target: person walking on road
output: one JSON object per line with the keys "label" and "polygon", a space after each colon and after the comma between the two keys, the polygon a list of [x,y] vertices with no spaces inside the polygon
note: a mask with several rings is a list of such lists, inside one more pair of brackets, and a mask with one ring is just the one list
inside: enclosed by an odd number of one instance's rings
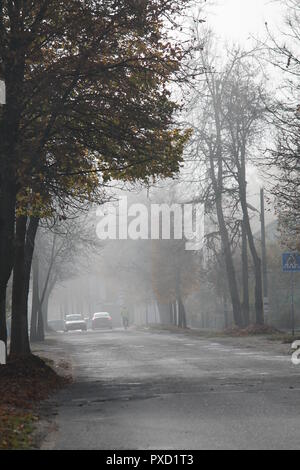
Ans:
{"label": "person walking on road", "polygon": [[129,313],[127,307],[123,307],[122,312],[121,310],[121,314],[123,325],[125,330],[127,330],[129,326]]}

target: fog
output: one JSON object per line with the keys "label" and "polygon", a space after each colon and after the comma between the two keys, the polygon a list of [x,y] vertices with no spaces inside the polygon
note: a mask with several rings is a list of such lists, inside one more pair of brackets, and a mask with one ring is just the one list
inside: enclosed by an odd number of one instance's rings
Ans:
{"label": "fog", "polygon": [[100,463],[140,467],[144,464],[198,464],[196,450],[299,449],[300,254],[299,79],[300,13],[298,0],[226,0],[204,1],[182,0],[59,1],[22,3],[3,0],[0,9],[0,448],[36,448],[46,450],[107,450]]}

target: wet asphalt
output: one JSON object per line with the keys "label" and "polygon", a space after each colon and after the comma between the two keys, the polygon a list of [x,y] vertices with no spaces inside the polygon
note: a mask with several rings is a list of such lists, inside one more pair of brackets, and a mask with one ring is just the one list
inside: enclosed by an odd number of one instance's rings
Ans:
{"label": "wet asphalt", "polygon": [[74,383],[54,397],[50,404],[56,411],[55,425],[43,445],[43,449],[148,450],[156,449],[171,450],[211,450],[300,449],[300,366],[293,365],[289,356],[277,355],[269,351],[258,351],[224,344],[186,335],[163,332],[113,330],[83,333],[76,332],[59,336],[59,340],[73,361]]}

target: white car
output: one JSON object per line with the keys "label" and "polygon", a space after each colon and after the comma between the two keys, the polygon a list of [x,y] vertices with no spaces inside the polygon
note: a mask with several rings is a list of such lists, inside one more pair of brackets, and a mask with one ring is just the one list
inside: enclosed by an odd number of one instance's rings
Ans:
{"label": "white car", "polygon": [[79,330],[83,331],[87,331],[87,324],[82,315],[75,314],[73,315],[69,315],[66,317],[65,324],[65,330],[66,332],[71,331],[75,331]]}

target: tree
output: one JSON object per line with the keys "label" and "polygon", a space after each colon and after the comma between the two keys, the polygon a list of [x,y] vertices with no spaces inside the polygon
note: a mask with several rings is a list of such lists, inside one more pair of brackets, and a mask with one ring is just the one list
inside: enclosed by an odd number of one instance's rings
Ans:
{"label": "tree", "polygon": [[[228,195],[236,190],[231,172],[228,179],[228,173],[225,160],[226,156],[226,152],[224,148],[224,133],[226,132],[224,122],[224,117],[222,111],[222,83],[214,74],[211,66],[208,62],[208,58],[201,54],[201,60],[204,67],[206,67],[205,80],[199,89],[198,87],[194,100],[194,104],[197,115],[194,124],[194,144],[196,159],[205,169],[205,178],[203,192],[203,202],[208,208],[208,201],[214,209],[216,213],[225,261],[228,283],[232,304],[234,319],[237,326],[242,326],[241,305],[239,296],[238,287],[234,265],[228,225],[226,221],[225,210],[225,201]],[[202,109],[198,107],[199,100],[201,103],[204,95],[208,97],[204,106]]]}
{"label": "tree", "polygon": [[[65,221],[57,221],[55,225],[50,227],[46,225],[40,227],[36,240],[32,271],[33,283],[32,308],[30,335],[31,342],[44,340],[44,333],[49,331],[48,320],[48,305],[51,294],[56,285],[75,277],[78,273],[88,269],[88,266],[91,256],[94,256],[95,251],[99,251],[100,243],[96,238],[91,220],[91,216],[87,213],[74,218],[70,218]],[[80,253],[84,253],[85,264],[80,257]]]}
{"label": "tree", "polygon": [[[30,216],[32,205],[41,207],[43,216],[53,212],[53,196],[61,202],[59,209],[63,212],[67,197],[84,194],[83,198],[90,197],[97,185],[114,178],[134,180],[160,174],[170,175],[177,171],[188,134],[174,127],[174,112],[179,108],[171,99],[166,85],[180,73],[184,52],[181,46],[172,41],[167,29],[163,27],[163,18],[174,18],[189,2],[159,1],[137,3],[128,0],[100,2],[69,0],[62,2],[58,0],[32,1],[24,3],[7,1],[0,3],[0,61],[7,87],[7,103],[0,117],[1,172],[0,177],[0,252],[2,260],[0,271],[0,304],[4,306],[6,287],[13,266],[16,201]],[[5,321],[2,309],[0,337],[6,339]],[[24,233],[20,227],[19,241],[25,244]]]}
{"label": "tree", "polygon": [[198,291],[202,280],[201,257],[197,252],[198,256],[192,251],[186,251],[185,246],[186,240],[175,240],[171,238],[171,240],[162,240],[152,241],[152,277],[153,289],[158,305],[162,324],[174,324],[182,328],[186,328],[188,323],[187,313],[185,306],[185,299],[191,294]]}
{"label": "tree", "polygon": [[300,145],[299,135],[300,125],[299,91],[300,63],[299,49],[300,43],[300,29],[299,25],[300,15],[299,3],[295,0],[281,0],[286,9],[285,25],[279,37],[275,36],[267,25],[269,40],[266,45],[267,53],[266,59],[276,70],[277,76],[279,71],[281,81],[272,103],[268,103],[269,111],[270,125],[274,133],[273,145],[269,146],[263,165],[269,176],[271,173],[273,179],[272,192],[275,197],[275,205],[279,220],[279,225],[283,245],[293,250],[299,249],[299,215],[300,211],[299,198],[299,167]]}
{"label": "tree", "polygon": [[[232,61],[229,65],[229,78],[224,83],[223,91],[224,95],[224,105],[223,110],[227,129],[230,137],[229,144],[229,154],[231,158],[232,168],[231,170],[238,184],[238,196],[243,216],[242,228],[243,232],[243,253],[244,265],[248,264],[246,257],[246,239],[247,239],[252,257],[254,267],[255,281],[255,300],[256,324],[264,324],[263,303],[262,278],[262,270],[261,261],[255,243],[250,221],[247,193],[246,165],[253,147],[253,143],[262,134],[261,127],[266,115],[265,98],[265,94],[264,85],[257,80],[257,71],[253,71],[253,64],[245,62],[241,57]],[[249,289],[246,280],[246,273],[244,273],[244,293]],[[247,296],[245,296],[244,308],[248,301]],[[246,315],[249,318],[249,309]]]}
{"label": "tree", "polygon": [[[192,153],[200,166],[203,177],[202,199],[207,209],[216,213],[224,257],[233,312],[236,325],[241,326],[249,321],[248,262],[247,246],[249,245],[253,261],[256,282],[255,295],[256,323],[260,324],[264,323],[263,315],[263,305],[261,263],[254,240],[249,214],[246,171],[248,162],[254,147],[253,143],[260,134],[260,127],[266,110],[263,100],[264,89],[252,72],[253,65],[248,54],[236,49],[229,53],[229,59],[225,65],[210,57],[209,43],[206,49],[200,53],[199,58],[205,71],[205,81],[199,84],[192,99],[194,137]],[[231,233],[242,234],[243,289],[244,293],[243,305],[241,304],[231,241]]]}
{"label": "tree", "polygon": [[34,249],[34,242],[36,233],[38,226],[38,220],[32,217],[27,230],[27,218],[23,216],[18,218],[16,232],[15,267],[13,277],[12,302],[12,316],[11,339],[11,344],[10,355],[19,355],[21,352],[24,356],[30,354],[30,348],[28,334],[28,317],[27,313],[31,266]]}
{"label": "tree", "polygon": [[[155,219],[153,214],[151,218],[158,228],[158,239],[151,242],[151,273],[152,287],[159,310],[161,323],[166,324],[172,323],[183,328],[187,328],[187,315],[185,304],[187,297],[199,288],[201,276],[201,259],[199,251],[187,250],[187,244],[186,233],[188,229],[186,225],[185,213],[188,202],[184,200],[187,196],[186,190],[181,187],[180,181],[167,181],[167,192],[163,181],[149,192],[149,198],[152,204],[156,204],[158,211]],[[167,218],[169,227],[168,234],[164,232]],[[196,206],[193,207],[194,214],[189,214],[194,218],[193,225],[195,225],[195,216]],[[199,241],[195,238],[195,244]]]}

